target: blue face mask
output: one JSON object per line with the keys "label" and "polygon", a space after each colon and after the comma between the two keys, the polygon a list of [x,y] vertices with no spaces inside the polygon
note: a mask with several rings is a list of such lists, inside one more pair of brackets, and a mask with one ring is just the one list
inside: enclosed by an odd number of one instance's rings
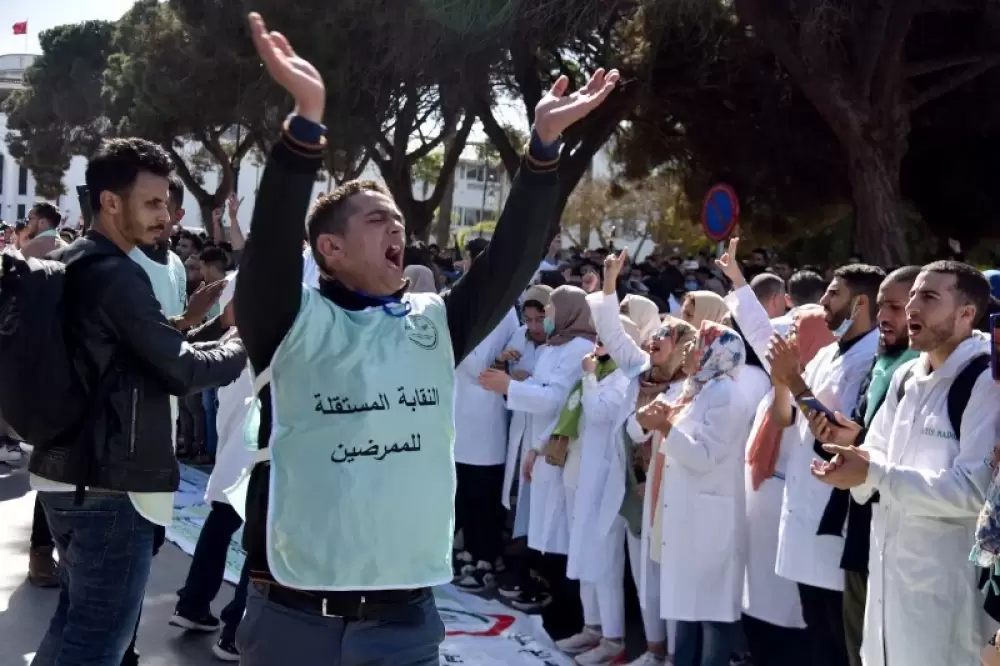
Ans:
{"label": "blue face mask", "polygon": [[687,280],[684,285],[687,291],[695,291],[699,289],[699,285],[697,281],[691,280]]}
{"label": "blue face mask", "polygon": [[551,336],[554,332],[555,327],[554,323],[551,319],[546,317],[543,322],[543,328],[547,336]]}
{"label": "blue face mask", "polygon": [[843,337],[851,327],[853,325],[854,307],[855,303],[852,298],[851,305],[851,316],[847,318],[834,330],[832,332],[835,338],[839,339]]}

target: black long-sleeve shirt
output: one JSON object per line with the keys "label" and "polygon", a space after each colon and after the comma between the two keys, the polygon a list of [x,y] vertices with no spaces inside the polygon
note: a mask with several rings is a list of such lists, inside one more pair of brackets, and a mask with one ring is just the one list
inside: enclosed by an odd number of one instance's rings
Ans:
{"label": "black long-sleeve shirt", "polygon": [[[322,147],[301,144],[286,132],[274,147],[262,179],[251,223],[251,230],[241,262],[235,297],[237,326],[255,373],[259,374],[270,364],[274,354],[293,324],[300,308],[303,265],[302,252],[302,231],[318,169],[322,162]],[[444,298],[456,364],[486,337],[516,302],[531,278],[544,251],[548,228],[558,197],[557,164],[526,158],[514,181],[491,243]],[[252,577],[272,582],[266,563],[266,520],[269,465],[258,465],[252,474],[248,491],[247,518],[244,541]],[[320,279],[320,293],[344,309],[357,310],[381,305],[380,301],[355,293],[334,280]],[[261,423],[257,445],[266,447],[272,427],[269,388],[261,390]]]}

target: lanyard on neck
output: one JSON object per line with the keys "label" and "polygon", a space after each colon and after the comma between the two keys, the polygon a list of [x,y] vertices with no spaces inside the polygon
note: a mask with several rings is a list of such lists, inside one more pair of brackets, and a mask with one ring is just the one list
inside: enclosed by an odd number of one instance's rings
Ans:
{"label": "lanyard on neck", "polygon": [[401,318],[407,316],[412,310],[412,306],[409,302],[405,302],[400,299],[395,297],[377,296],[361,291],[357,291],[358,295],[377,301],[381,304],[382,310],[388,315],[397,318]]}

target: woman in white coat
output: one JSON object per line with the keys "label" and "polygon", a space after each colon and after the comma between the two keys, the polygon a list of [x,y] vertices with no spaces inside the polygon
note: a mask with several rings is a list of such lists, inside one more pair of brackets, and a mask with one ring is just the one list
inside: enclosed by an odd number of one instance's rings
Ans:
{"label": "woman in white coat", "polygon": [[[535,285],[525,290],[521,312],[524,323],[511,337],[497,361],[505,366],[513,379],[523,381],[531,376],[548,336],[544,328],[545,309],[550,299],[552,288],[545,285]],[[513,539],[526,539],[528,531],[530,484],[520,479],[513,471],[520,469],[521,457],[526,449],[525,436],[530,430],[528,425],[533,415],[523,412],[509,412],[507,456],[505,460],[505,476],[500,501],[507,510],[514,509]],[[531,581],[527,562],[524,557],[509,553],[504,562],[506,567],[497,585],[499,595],[509,599],[517,598]],[[519,481],[515,488],[515,478]],[[516,498],[516,503],[512,503],[512,498]]]}
{"label": "woman in white coat", "polygon": [[[481,373],[480,382],[485,389],[506,395],[508,410],[530,414],[522,437],[523,455],[522,471],[525,479],[531,482],[529,501],[528,547],[540,553],[567,555],[569,543],[565,496],[561,467],[546,462],[544,452],[550,436],[571,389],[582,377],[581,359],[592,350],[596,337],[583,291],[577,287],[562,286],[552,292],[546,311],[546,326],[549,336],[545,346],[541,348],[532,377],[519,381],[500,370],[491,369]],[[519,608],[536,608],[543,591],[525,591],[511,604]],[[508,447],[504,487],[510,487],[518,453]]]}
{"label": "woman in white coat", "polygon": [[[572,429],[573,415],[577,415],[577,439],[571,445],[564,472],[570,528],[570,542],[566,576],[580,581],[580,594],[584,616],[584,631],[556,643],[567,654],[577,655],[577,663],[587,665],[609,664],[624,657],[624,607],[625,521],[619,513],[626,490],[626,479],[623,457],[624,423],[633,410],[639,383],[620,370],[599,341],[593,352],[583,359],[584,378],[571,393],[556,433],[562,428]],[[639,328],[630,320],[622,316],[622,325],[634,340],[639,340]]]}
{"label": "woman in white coat", "polygon": [[[684,321],[669,316],[654,329],[649,323],[648,308],[643,308],[644,297],[630,296],[619,306],[614,286],[626,256],[625,250],[619,256],[608,256],[605,262],[604,292],[587,296],[598,333],[613,360],[628,375],[637,377],[637,396],[633,408],[640,408],[654,400],[670,400],[678,396],[685,377],[682,365],[684,344],[696,338],[696,330]],[[639,533],[627,532],[627,543],[633,579],[637,588],[647,646],[646,652],[633,662],[630,666],[660,666],[667,658],[668,625],[660,616],[660,591],[659,558],[652,558],[653,551],[658,551],[659,539],[650,540],[653,533],[651,505],[659,502],[654,497],[653,484],[644,482],[654,448],[660,439],[656,433],[643,431],[632,414],[626,422],[627,433],[639,448],[639,461],[625,457],[623,448],[620,467],[624,475],[627,466],[638,468],[636,475],[639,486],[633,490],[642,498],[643,505]],[[627,334],[618,315],[619,310],[624,311],[628,301],[628,314],[647,322],[646,330],[653,331],[641,341],[641,346]]]}
{"label": "woman in white coat", "polygon": [[662,504],[654,509],[662,514],[661,617],[678,620],[674,662],[679,666],[728,666],[730,655],[738,646],[745,559],[743,480],[743,448],[749,429],[751,413],[740,395],[736,380],[745,363],[746,353],[743,341],[734,330],[705,320],[699,330],[697,343],[687,345],[688,365],[697,369],[687,378],[680,397],[668,405],[656,400],[638,413],[638,421],[646,430],[656,429],[665,435],[660,449],[668,463],[662,471]]}

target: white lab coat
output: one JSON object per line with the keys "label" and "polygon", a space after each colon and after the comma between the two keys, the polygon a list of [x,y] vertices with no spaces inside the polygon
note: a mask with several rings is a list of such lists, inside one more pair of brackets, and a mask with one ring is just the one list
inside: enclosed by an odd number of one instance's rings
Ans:
{"label": "white lab coat", "polygon": [[[840,565],[844,542],[843,536],[817,535],[818,528],[833,489],[811,475],[812,460],[822,460],[814,451],[815,439],[809,429],[807,420],[799,417],[789,430],[797,430],[798,435],[791,452],[783,499],[776,567],[776,574],[792,581],[830,590],[843,591],[844,575]],[[805,369],[804,379],[817,399],[830,409],[849,415],[857,404],[861,383],[869,370],[877,349],[878,330],[874,329],[855,342],[845,354],[839,354],[839,343],[835,342],[819,351]]]}
{"label": "white lab coat", "polygon": [[508,443],[508,418],[503,396],[483,389],[478,382],[479,375],[492,365],[495,360],[504,350],[508,342],[519,327],[516,313],[511,309],[500,323],[455,369],[454,417],[455,421],[455,462],[463,464],[481,466],[501,465],[505,463]]}
{"label": "white lab coat", "polygon": [[896,371],[884,404],[874,418],[863,445],[871,459],[867,482],[851,491],[857,501],[865,501],[878,489],[881,501],[873,506],[869,584],[862,651],[864,666],[929,666],[978,664],[980,651],[997,626],[983,610],[983,597],[978,588],[978,570],[968,561],[978,516],[992,475],[990,464],[998,437],[998,410],[1000,391],[986,370],[976,383],[961,424],[961,442],[957,441],[947,413],[947,393],[955,376],[973,356],[990,351],[990,341],[978,335],[962,342],[943,365],[928,376],[925,354],[918,359],[902,401],[897,404],[897,391],[902,372]]}
{"label": "white lab coat", "polygon": [[[782,433],[773,476],[754,491],[749,464],[745,466],[745,492],[747,527],[747,553],[746,574],[743,596],[743,612],[751,617],[780,627],[805,628],[797,583],[776,575],[775,569],[782,502],[786,477],[792,451],[799,441],[799,431],[795,428],[787,428]],[[765,368],[770,368],[766,359],[767,346],[774,332],[786,336],[793,322],[791,313],[771,320],[748,285],[729,293],[724,299],[746,339],[757,354]],[[764,418],[774,399],[774,391],[770,388],[758,405],[746,448],[748,455]]]}
{"label": "white lab coat", "polygon": [[616,553],[624,548],[620,527],[615,540],[610,537],[613,526],[625,524],[619,514],[626,489],[626,463],[623,449],[624,423],[635,408],[638,391],[638,381],[630,378],[621,370],[617,369],[598,383],[594,375],[585,375],[583,380],[582,409],[578,442],[580,457],[570,532],[567,577],[593,583],[604,583],[612,572]]}
{"label": "white lab coat", "polygon": [[[529,500],[529,523],[528,544],[530,548],[545,553],[567,554],[569,543],[565,488],[563,484],[561,467],[549,465],[541,454],[565,404],[571,389],[582,376],[582,358],[593,350],[593,342],[582,338],[575,338],[561,346],[543,346],[536,362],[534,374],[525,381],[511,381],[507,396],[507,406],[511,411],[528,413],[532,417],[525,421],[523,435],[518,437],[524,445],[523,454],[532,448],[539,452],[532,472],[531,489]],[[508,447],[504,487],[509,488],[516,470],[517,452]],[[511,437],[515,434],[512,426]]]}
{"label": "white lab coat", "polygon": [[247,447],[244,432],[244,426],[253,396],[253,383],[248,368],[244,370],[235,382],[218,388],[217,393],[219,403],[217,417],[218,444],[215,464],[206,486],[205,499],[209,504],[214,502],[231,503],[223,491],[235,484],[243,470],[252,467],[255,453]]}
{"label": "white lab coat", "polygon": [[[510,498],[514,480],[520,473],[518,462],[528,450],[530,443],[524,442],[525,434],[530,432],[528,425],[534,416],[528,412],[513,411],[510,415],[507,452],[505,464],[505,477],[501,500],[504,507],[511,510]],[[505,348],[517,350],[520,354],[519,361],[509,364],[511,371],[519,370],[532,374],[545,345],[537,345],[527,339],[527,327],[523,325],[512,336]]]}
{"label": "white lab coat", "polygon": [[[620,305],[616,294],[606,295],[602,292],[595,292],[587,297],[595,327],[608,353],[626,375],[636,378],[649,367],[651,358],[626,334],[619,317]],[[662,498],[652,498],[652,483],[646,482],[643,502],[642,528],[640,537],[639,576],[636,583],[640,606],[645,610],[659,605],[659,565],[650,558],[650,539],[654,538],[651,522],[651,502],[659,502]],[[636,443],[643,443],[654,437],[653,446],[658,446],[660,439],[658,434],[643,432],[632,412],[626,420],[627,433]],[[663,400],[669,401],[678,397],[683,386],[682,380],[668,386],[662,396]],[[653,461],[657,457],[654,450]],[[634,413],[635,399],[632,404]],[[632,461],[623,461],[625,465]]]}
{"label": "white lab coat", "polygon": [[726,377],[709,381],[679,417],[660,446],[668,459],[662,482],[662,555],[660,565],[660,615],[665,619],[698,622],[706,621],[735,622],[740,618],[745,564],[745,516],[743,490],[744,446],[750,425],[750,413],[737,380]]}

